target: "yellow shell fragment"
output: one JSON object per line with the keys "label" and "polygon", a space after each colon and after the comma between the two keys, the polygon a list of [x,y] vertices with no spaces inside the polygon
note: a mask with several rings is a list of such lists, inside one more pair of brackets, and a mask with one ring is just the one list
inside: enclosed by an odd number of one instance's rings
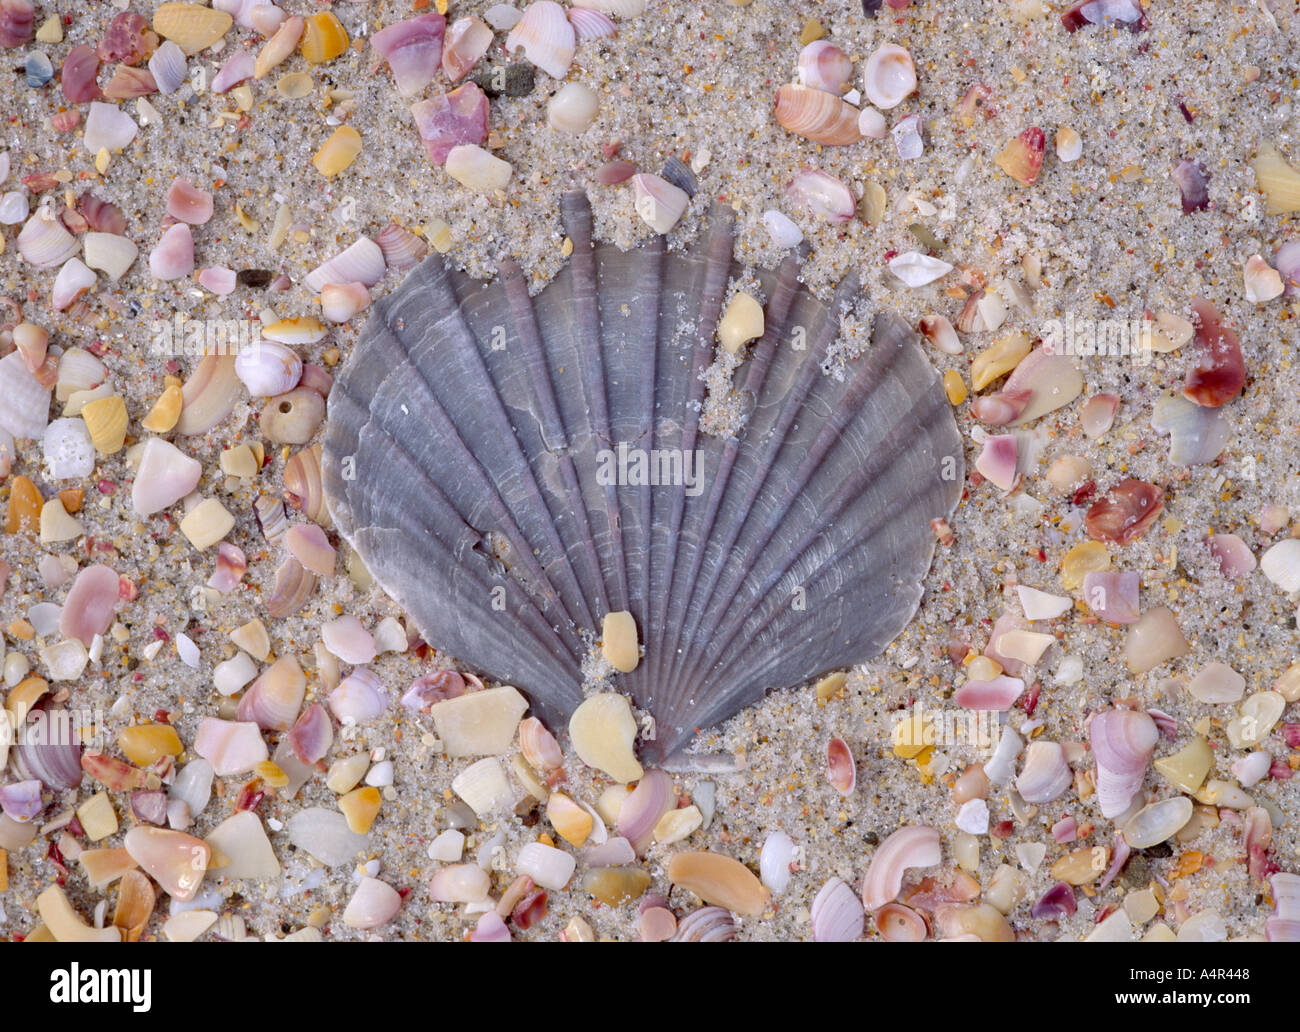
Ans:
{"label": "yellow shell fragment", "polygon": [[319,64],[332,60],[340,55],[347,49],[349,42],[346,32],[336,16],[329,12],[321,12],[307,18],[301,44],[301,54],[310,64]]}
{"label": "yellow shell fragment", "polygon": [[164,756],[179,756],[182,750],[182,744],[176,731],[171,725],[160,723],[129,726],[118,735],[118,746],[130,762],[141,767],[146,767],[156,762]]}
{"label": "yellow shell fragment", "polygon": [[1205,738],[1197,737],[1176,753],[1155,760],[1153,765],[1157,771],[1179,790],[1186,793],[1194,793],[1200,789],[1214,763],[1214,752]]}
{"label": "yellow shell fragment", "polygon": [[575,847],[580,847],[585,843],[591,832],[594,825],[593,817],[586,810],[563,793],[555,792],[550,795],[547,801],[546,816],[561,838]]}
{"label": "yellow shell fragment", "polygon": [[589,766],[602,771],[622,784],[640,779],[643,774],[643,768],[636,758],[633,747],[638,728],[629,703],[625,697],[616,693],[601,693],[589,697],[574,710],[569,725],[569,731],[575,750],[582,761]]}
{"label": "yellow shell fragment", "polygon": [[61,500],[57,496],[45,502],[41,509],[40,520],[40,539],[43,544],[60,543],[76,539],[84,533],[84,527],[80,522],[68,514]]}
{"label": "yellow shell fragment", "polygon": [[166,433],[174,428],[180,417],[183,400],[181,389],[177,386],[173,385],[165,388],[152,408],[142,421],[143,428],[154,433]]}
{"label": "yellow shell fragment", "polygon": [[94,843],[116,833],[118,829],[118,820],[111,801],[106,791],[100,791],[88,799],[77,808],[77,816],[88,839]]}
{"label": "yellow shell fragment", "polygon": [[362,141],[360,135],[355,128],[345,125],[339,127],[335,131],[316,153],[313,159],[313,163],[319,172],[328,178],[335,176],[350,166],[362,150]]}
{"label": "yellow shell fragment", "polygon": [[338,804],[347,821],[349,829],[354,833],[364,835],[369,831],[379,811],[382,799],[378,788],[370,786],[355,789],[340,798]]}
{"label": "yellow shell fragment", "polygon": [[634,670],[639,662],[639,651],[636,625],[632,613],[625,611],[607,613],[603,619],[602,632],[602,655],[615,669],[625,673]]}
{"label": "yellow shell fragment", "polygon": [[972,362],[971,371],[972,387],[976,392],[981,391],[999,378],[1011,372],[1029,353],[1032,343],[1030,337],[1022,332],[1013,332],[1001,338],[990,347],[976,356]]}
{"label": "yellow shell fragment", "polygon": [[1270,215],[1300,212],[1300,171],[1285,161],[1272,144],[1265,142],[1259,148],[1255,157],[1254,166],[1257,182],[1267,201],[1265,211]]}
{"label": "yellow shell fragment", "polygon": [[745,344],[762,336],[765,328],[765,318],[762,306],[752,295],[739,291],[730,301],[719,323],[718,335],[721,345],[729,354],[736,355]]}
{"label": "yellow shell fragment", "polygon": [[36,908],[45,926],[57,942],[121,942],[121,931],[115,926],[99,929],[88,926],[75,910],[60,885],[51,885],[36,898]]}
{"label": "yellow shell fragment", "polygon": [[1105,545],[1097,541],[1087,541],[1072,547],[1063,558],[1061,565],[1061,579],[1063,587],[1069,590],[1080,588],[1087,573],[1104,571],[1110,569],[1111,559]]}
{"label": "yellow shell fragment", "polygon": [[222,451],[219,458],[220,468],[225,475],[242,478],[250,478],[257,475],[259,467],[257,460],[249,446],[244,443]]}
{"label": "yellow shell fragment", "polygon": [[233,22],[232,14],[196,3],[178,2],[169,2],[161,5],[154,14],[152,28],[159,35],[177,44],[187,56],[191,56],[219,41],[230,28]]}
{"label": "yellow shell fragment", "polygon": [[959,372],[950,369],[944,373],[943,384],[946,395],[951,405],[957,406],[966,400],[968,391],[965,384]]}
{"label": "yellow shell fragment", "polygon": [[671,856],[667,868],[668,879],[675,885],[695,894],[707,903],[721,906],[735,913],[750,916],[759,916],[767,904],[770,894],[755,875],[739,861],[721,854],[701,851],[680,853]]}
{"label": "yellow shell fragment", "polygon": [[221,541],[235,525],[234,517],[215,499],[210,498],[201,502],[179,522],[181,531],[196,549],[202,551]]}
{"label": "yellow shell fragment", "polygon": [[127,413],[124,400],[120,396],[115,395],[88,402],[81,410],[81,414],[96,450],[101,456],[109,456],[120,450],[124,444],[127,427]]}

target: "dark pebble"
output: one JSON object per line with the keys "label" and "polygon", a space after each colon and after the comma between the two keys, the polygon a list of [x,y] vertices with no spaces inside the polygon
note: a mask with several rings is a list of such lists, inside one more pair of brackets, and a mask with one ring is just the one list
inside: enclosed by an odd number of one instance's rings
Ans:
{"label": "dark pebble", "polygon": [[238,284],[259,289],[265,288],[274,277],[274,273],[268,270],[256,269],[245,269],[237,272],[236,277]]}
{"label": "dark pebble", "polygon": [[1172,847],[1166,842],[1161,842],[1142,851],[1147,857],[1160,858],[1166,858],[1172,856]]}
{"label": "dark pebble", "polygon": [[531,93],[535,83],[535,73],[532,65],[525,62],[518,62],[504,67],[504,75],[501,66],[484,70],[471,80],[492,100],[503,95],[511,97],[522,97]]}

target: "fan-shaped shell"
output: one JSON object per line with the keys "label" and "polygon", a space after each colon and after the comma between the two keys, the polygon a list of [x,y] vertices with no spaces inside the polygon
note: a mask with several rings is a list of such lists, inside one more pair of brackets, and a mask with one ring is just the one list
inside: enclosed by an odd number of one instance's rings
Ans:
{"label": "fan-shaped shell", "polygon": [[[699,427],[705,370],[714,359],[714,333],[733,268],[731,212],[715,209],[703,244],[690,253],[667,255],[662,237],[632,252],[592,243],[592,217],[584,195],[572,192],[561,206],[574,253],[564,270],[534,298],[521,271],[508,261],[494,283],[474,282],[431,255],[378,304],[331,395],[322,469],[331,515],[379,582],[411,614],[424,638],[478,670],[529,693],[536,713],[557,732],[583,698],[581,669],[607,612],[630,611],[645,655],[612,683],[655,717],[657,733],[649,753],[664,756],[766,693],[875,656],[900,632],[916,610],[934,545],[929,520],[953,512],[963,480],[961,445],[945,394],[909,327],[893,312],[877,314],[869,348],[836,378],[821,368],[858,286],[850,279],[827,305],[800,286],[798,254],[763,279],[766,329],[736,374],[748,421],[736,437],[707,436]],[[644,487],[634,474],[643,459],[665,477]]]}

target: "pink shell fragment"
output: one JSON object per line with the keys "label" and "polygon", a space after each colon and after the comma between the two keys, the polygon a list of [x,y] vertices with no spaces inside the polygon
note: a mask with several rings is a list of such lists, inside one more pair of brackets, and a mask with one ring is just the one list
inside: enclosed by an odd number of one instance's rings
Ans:
{"label": "pink shell fragment", "polygon": [[786,197],[790,202],[833,223],[842,223],[850,221],[856,212],[856,200],[851,190],[839,180],[819,170],[805,169],[797,174],[787,186]]}
{"label": "pink shell fragment", "polygon": [[165,231],[159,242],[150,253],[149,263],[151,276],[156,279],[166,281],[182,278],[193,272],[195,266],[193,239],[188,223],[178,222]]}
{"label": "pink shell fragment", "polygon": [[313,764],[325,755],[333,742],[333,727],[328,715],[323,707],[318,703],[312,703],[301,713],[288,735],[288,742],[297,758],[305,764]]}
{"label": "pink shell fragment", "polygon": [[1119,396],[1111,393],[1104,393],[1093,396],[1080,409],[1080,426],[1088,437],[1094,438],[1105,434],[1111,427],[1120,402]]}
{"label": "pink shell fragment", "polygon": [[487,139],[489,106],[487,98],[475,83],[467,83],[448,93],[414,104],[411,109],[419,134],[434,165],[443,165],[449,152],[456,146],[467,144],[478,145]]}
{"label": "pink shell fragment", "polygon": [[255,56],[248,50],[239,50],[224,63],[211,83],[211,89],[214,94],[222,94],[254,76]]}
{"label": "pink shell fragment", "polygon": [[1229,579],[1234,579],[1255,570],[1257,561],[1251,550],[1239,536],[1232,534],[1216,534],[1207,539],[1210,552],[1219,563],[1222,574]]}
{"label": "pink shell fragment", "polygon": [[975,463],[976,470],[997,487],[1004,491],[1010,491],[1015,485],[1018,450],[1017,439],[1013,434],[988,437],[985,441],[982,450]]}
{"label": "pink shell fragment", "polygon": [[72,48],[64,59],[61,71],[61,88],[65,98],[69,103],[77,104],[100,99],[103,95],[96,81],[101,59],[93,47],[82,44]]}
{"label": "pink shell fragment", "polygon": [[954,693],[953,700],[959,706],[974,711],[989,711],[1004,712],[1010,709],[1023,692],[1025,685],[1023,679],[1001,675],[990,680],[970,680],[965,683]]}
{"label": "pink shell fragment", "polygon": [[33,39],[35,10],[31,0],[0,0],[0,47],[13,48],[28,43]]}
{"label": "pink shell fragment", "polygon": [[182,452],[168,441],[158,437],[149,437],[144,446],[132,488],[132,506],[139,515],[146,516],[161,511],[187,495],[197,486],[202,472],[202,464]]}
{"label": "pink shell fragment", "polygon": [[1207,301],[1198,297],[1191,304],[1195,317],[1196,340],[1202,351],[1197,366],[1189,371],[1184,382],[1183,395],[1200,406],[1219,407],[1237,397],[1245,386],[1245,366],[1237,335],[1223,320],[1217,309]]}
{"label": "pink shell fragment", "polygon": [[373,636],[367,631],[356,616],[348,614],[326,623],[321,628],[321,635],[325,648],[344,662],[353,665],[364,664],[373,660],[377,652]]}
{"label": "pink shell fragment", "polygon": [[1184,160],[1173,171],[1172,176],[1180,191],[1183,214],[1189,214],[1194,211],[1207,209],[1209,203],[1208,190],[1209,174],[1199,162]]}
{"label": "pink shell fragment", "polygon": [[388,701],[377,676],[366,667],[358,667],[333,690],[328,697],[328,704],[335,717],[343,723],[357,724],[377,718],[386,710]]}
{"label": "pink shell fragment", "polygon": [[237,586],[246,571],[247,563],[244,552],[236,546],[227,542],[221,542],[218,546],[218,556],[216,568],[207,582],[206,586],[226,595]]}
{"label": "pink shell fragment", "polygon": [[430,13],[400,21],[375,33],[370,40],[375,49],[388,63],[400,95],[407,98],[417,93],[432,81],[443,58],[443,40],[446,22],[442,15]]}
{"label": "pink shell fragment", "polygon": [[218,296],[226,296],[233,292],[237,285],[237,276],[234,270],[222,267],[207,267],[200,270],[197,278],[200,285]]}
{"label": "pink shell fragment", "polygon": [[113,17],[99,46],[99,55],[104,61],[117,62],[130,66],[138,64],[149,54],[149,23],[142,15],[128,10],[119,13]]}
{"label": "pink shell fragment", "polygon": [[1149,26],[1141,5],[1137,0],[1079,0],[1061,15],[1062,25],[1071,33],[1089,24],[1105,26],[1117,24],[1125,26],[1132,32],[1138,32]]}
{"label": "pink shell fragment", "polygon": [[624,182],[636,173],[636,168],[632,163],[622,159],[615,159],[598,167],[593,176],[596,182],[602,185],[614,185]]}
{"label": "pink shell fragment", "polygon": [[224,720],[208,717],[201,721],[193,743],[194,753],[210,762],[217,776],[228,776],[246,773],[268,758],[267,746],[256,723]]}
{"label": "pink shell fragment", "polygon": [[211,193],[197,187],[187,179],[178,176],[170,186],[166,198],[166,212],[180,222],[196,225],[202,225],[210,219],[213,213],[213,197]]}
{"label": "pink shell fragment", "polygon": [[1083,599],[1093,613],[1103,621],[1119,624],[1131,624],[1136,622],[1140,614],[1139,603],[1140,577],[1135,571],[1093,571],[1085,574],[1082,587]]}
{"label": "pink shell fragment", "polygon": [[569,7],[567,15],[579,42],[613,37],[617,35],[617,29],[612,19],[604,12],[589,8],[577,7]]}
{"label": "pink shell fragment", "polygon": [[112,622],[119,599],[119,575],[107,565],[98,564],[84,568],[79,572],[70,589],[60,615],[59,630],[64,637],[77,639],[89,649],[95,636],[104,634]]}

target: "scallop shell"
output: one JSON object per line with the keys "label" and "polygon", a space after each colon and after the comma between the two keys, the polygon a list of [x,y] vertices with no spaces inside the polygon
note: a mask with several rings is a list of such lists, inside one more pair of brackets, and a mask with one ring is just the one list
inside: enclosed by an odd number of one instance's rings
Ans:
{"label": "scallop shell", "polygon": [[[800,256],[790,254],[776,274],[762,273],[766,331],[736,372],[750,415],[742,432],[725,440],[702,432],[700,413],[719,315],[733,267],[733,218],[715,209],[706,237],[693,253],[667,255],[661,238],[633,252],[593,243],[591,211],[582,193],[570,193],[562,202],[571,261],[535,299],[520,268],[507,261],[497,282],[480,285],[431,256],[378,303],[332,392],[322,466],[327,500],[337,528],[428,640],[471,667],[529,693],[536,715],[557,731],[583,700],[581,668],[605,614],[630,612],[646,652],[639,664],[613,681],[656,721],[648,758],[664,757],[774,688],[792,686],[875,655],[901,631],[916,610],[934,546],[929,519],[952,514],[963,480],[962,448],[940,381],[910,328],[892,311],[877,314],[869,348],[836,378],[821,371],[857,282],[846,280],[828,306],[799,286]],[[646,487],[636,475],[654,459],[662,484]]]}

